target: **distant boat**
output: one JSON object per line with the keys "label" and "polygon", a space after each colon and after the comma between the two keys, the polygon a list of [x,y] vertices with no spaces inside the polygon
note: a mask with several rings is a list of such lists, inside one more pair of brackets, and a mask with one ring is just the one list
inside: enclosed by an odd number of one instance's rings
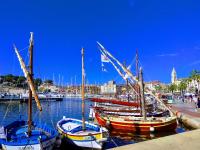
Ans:
{"label": "distant boat", "polygon": [[32,94],[35,99],[37,107],[38,107],[41,112],[42,108],[37,94],[33,83],[33,79],[32,74],[33,74],[32,67],[33,61],[32,57],[33,43],[33,33],[31,33],[30,44],[29,51],[30,49],[30,71],[27,70],[23,60],[18,51],[16,47],[14,47],[16,53],[22,69],[25,77],[26,77],[30,89],[29,92],[29,97],[28,118],[28,122],[26,121],[15,121],[8,125],[0,128],[0,142],[2,146],[3,150],[28,150],[26,149],[35,150],[52,150],[54,146],[58,133],[56,130],[52,129],[44,124],[39,124],[32,121]]}
{"label": "distant boat", "polygon": [[84,85],[85,81],[84,80],[85,76],[84,65],[84,50],[82,47],[82,120],[75,119],[71,118],[67,118],[63,117],[57,124],[57,128],[60,134],[68,139],[69,141],[77,146],[87,148],[102,149],[102,146],[105,141],[106,141],[108,136],[107,129],[98,125],[95,125],[91,123],[89,123],[85,121],[84,108],[84,100],[85,96],[84,91]]}

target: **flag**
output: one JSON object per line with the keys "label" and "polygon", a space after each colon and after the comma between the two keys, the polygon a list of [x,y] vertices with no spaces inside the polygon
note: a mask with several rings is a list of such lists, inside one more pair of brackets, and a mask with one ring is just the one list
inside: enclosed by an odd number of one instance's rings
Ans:
{"label": "flag", "polygon": [[101,54],[101,62],[105,62],[108,63],[109,61],[108,57],[105,55]]}
{"label": "flag", "polygon": [[[124,79],[127,79],[131,77],[126,73],[124,77],[126,78]],[[130,72],[131,67],[131,63],[127,68],[127,70],[129,70]]]}

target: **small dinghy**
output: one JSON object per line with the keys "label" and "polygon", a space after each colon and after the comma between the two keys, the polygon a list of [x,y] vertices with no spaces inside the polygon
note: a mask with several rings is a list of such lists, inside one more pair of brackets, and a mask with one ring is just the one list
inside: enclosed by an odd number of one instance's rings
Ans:
{"label": "small dinghy", "polygon": [[101,149],[103,144],[107,139],[108,133],[107,134],[107,129],[87,122],[85,122],[85,130],[82,129],[82,121],[77,119],[68,118],[62,117],[64,118],[57,123],[57,128],[60,134],[65,137],[69,139],[69,141],[76,145],[80,147],[92,148],[97,149]]}

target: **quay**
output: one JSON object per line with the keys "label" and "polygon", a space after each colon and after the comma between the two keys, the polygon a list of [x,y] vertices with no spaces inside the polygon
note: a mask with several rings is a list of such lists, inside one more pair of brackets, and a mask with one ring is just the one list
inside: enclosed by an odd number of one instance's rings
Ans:
{"label": "quay", "polygon": [[142,142],[136,144],[132,144],[115,148],[112,149],[119,150],[153,150],[151,149],[156,150],[178,150],[176,149],[183,150],[189,150],[187,149],[195,150],[199,150],[200,148],[200,141],[199,143],[200,137],[200,129],[196,130],[185,132],[178,134],[173,135],[164,137],[151,140]]}
{"label": "quay", "polygon": [[176,114],[177,118],[180,121],[178,122],[184,123],[182,124],[188,128],[195,129],[200,129],[200,110],[199,108],[195,108],[195,104],[193,103],[174,103],[176,104],[171,104],[170,106],[172,111]]}

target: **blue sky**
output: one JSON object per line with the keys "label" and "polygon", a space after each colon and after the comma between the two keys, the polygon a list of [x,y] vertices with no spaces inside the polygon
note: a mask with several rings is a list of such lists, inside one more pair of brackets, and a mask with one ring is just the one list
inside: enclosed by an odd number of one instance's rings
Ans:
{"label": "blue sky", "polygon": [[[80,56],[81,47],[85,47],[85,57],[86,61],[85,66],[87,79],[89,83],[101,83],[113,79],[118,82],[122,81],[114,69],[110,64],[106,64],[107,73],[101,72],[100,54],[97,47],[96,40],[102,44],[117,58],[122,62],[125,61],[128,65],[134,59],[136,48],[138,48],[140,61],[144,69],[145,81],[158,80],[165,82],[170,82],[170,74],[174,66],[179,77],[187,77],[192,69],[200,69],[200,1],[196,0],[100,0],[12,0],[0,1],[0,74],[6,74],[10,73],[22,75],[19,65],[12,46],[13,42],[20,49],[24,59],[27,60],[27,49],[23,49],[28,46],[29,34],[30,31],[34,32],[35,45],[34,50],[34,67],[35,77],[47,78],[52,79],[54,73],[54,77],[57,83],[60,76],[64,83],[69,83],[74,80],[76,75],[76,82],[80,84],[81,76],[81,54]],[[133,73],[135,68],[132,68]]]}

